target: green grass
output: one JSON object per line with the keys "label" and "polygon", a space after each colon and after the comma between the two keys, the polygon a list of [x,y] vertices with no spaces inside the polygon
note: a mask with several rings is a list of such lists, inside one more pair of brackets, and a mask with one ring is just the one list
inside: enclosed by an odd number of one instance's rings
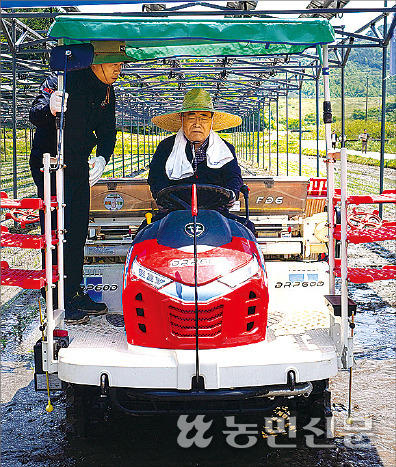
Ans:
{"label": "green grass", "polygon": [[[361,156],[356,155],[348,154],[347,158],[349,162],[367,165],[380,167],[380,161],[376,159],[363,157]],[[396,169],[396,161],[395,159],[391,160],[385,160],[384,163],[384,167],[389,168]]]}

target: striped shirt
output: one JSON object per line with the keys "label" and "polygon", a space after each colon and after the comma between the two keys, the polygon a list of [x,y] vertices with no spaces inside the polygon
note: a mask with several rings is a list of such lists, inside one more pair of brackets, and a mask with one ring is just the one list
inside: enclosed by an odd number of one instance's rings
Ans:
{"label": "striped shirt", "polygon": [[[197,169],[197,165],[202,162],[206,159],[206,151],[208,147],[209,143],[209,135],[206,139],[195,152],[195,158],[193,159],[193,163],[194,173]],[[191,144],[191,148],[193,149],[193,143],[189,143]],[[192,149],[192,153],[194,154],[194,152]]]}

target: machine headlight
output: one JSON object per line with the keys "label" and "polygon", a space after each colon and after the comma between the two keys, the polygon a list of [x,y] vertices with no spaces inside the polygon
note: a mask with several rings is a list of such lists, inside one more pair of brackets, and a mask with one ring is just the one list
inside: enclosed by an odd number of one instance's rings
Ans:
{"label": "machine headlight", "polygon": [[227,285],[232,288],[234,288],[239,285],[245,282],[259,272],[260,267],[256,257],[252,257],[254,258],[246,265],[218,279],[218,281],[223,283]]}
{"label": "machine headlight", "polygon": [[146,268],[141,265],[137,260],[137,258],[135,258],[132,265],[132,273],[138,278],[142,280],[148,284],[158,289],[172,282],[172,280],[168,278]]}

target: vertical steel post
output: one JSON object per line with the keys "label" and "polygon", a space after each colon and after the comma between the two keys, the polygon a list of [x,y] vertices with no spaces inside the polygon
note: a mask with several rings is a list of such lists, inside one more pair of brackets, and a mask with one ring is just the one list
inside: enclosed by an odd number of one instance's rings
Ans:
{"label": "vertical steel post", "polygon": [[262,152],[262,167],[264,170],[265,166],[265,132],[264,134],[265,126],[265,100],[263,100],[262,105],[262,137],[263,141]]}
{"label": "vertical steel post", "polygon": [[369,79],[367,75],[366,80],[366,92],[365,109],[365,120],[367,123],[368,111],[368,90],[369,86],[368,85]]}
{"label": "vertical steel post", "polygon": [[122,136],[122,177],[125,178],[125,159],[124,140],[124,95],[121,99],[121,116]]}
{"label": "vertical steel post", "polygon": [[129,107],[130,127],[130,164],[131,168],[130,170],[130,174],[132,177],[133,169],[133,130],[132,111],[132,102],[129,103]]}
{"label": "vertical steel post", "polygon": [[276,146],[277,156],[276,171],[277,177],[279,174],[279,95],[277,95],[276,102],[276,129],[277,141]]}
{"label": "vertical steel post", "polygon": [[259,156],[260,138],[260,99],[258,102],[257,121],[257,141],[256,156],[256,160],[258,167],[259,165]]}
{"label": "vertical steel post", "polygon": [[268,167],[270,174],[272,169],[271,160],[271,100],[269,97],[268,103],[268,107],[269,111],[268,112],[268,143],[269,159],[269,163]]}
{"label": "vertical steel post", "polygon": [[237,138],[238,151],[240,154],[242,153],[241,138],[243,127],[243,117],[240,126],[238,127]]}
{"label": "vertical steel post", "polygon": [[302,79],[299,85],[299,176],[303,175],[302,174]]}
{"label": "vertical steel post", "polygon": [[24,128],[25,145],[25,155],[26,159],[28,155],[28,150],[27,135],[27,131],[26,124]]}
{"label": "vertical steel post", "polygon": [[[290,174],[289,173],[289,133],[288,114],[288,89],[286,92],[286,175]],[[287,73],[286,76],[287,78]]]}
{"label": "vertical steel post", "polygon": [[155,140],[155,129],[154,125],[151,121],[151,117],[152,118],[154,114],[152,110],[151,114],[150,123],[151,123],[152,141],[152,149],[151,160],[155,150],[155,145],[156,147]]}
{"label": "vertical steel post", "polygon": [[317,76],[316,81],[316,143],[317,153],[316,174],[318,178],[320,174],[320,160],[319,139],[319,131],[320,127],[319,104],[319,76]]}
{"label": "vertical steel post", "polygon": [[[384,188],[384,170],[385,148],[385,142],[386,106],[386,76],[387,54],[387,47],[383,45],[382,66],[382,80],[381,103],[381,132],[380,155],[380,171],[379,192],[382,193]],[[385,39],[387,32],[387,16],[384,16],[384,23],[383,36]],[[383,206],[381,203],[379,206],[379,214],[382,219],[383,213]],[[387,7],[387,1],[384,1],[384,6]]]}
{"label": "vertical steel post", "polygon": [[248,137],[247,133],[248,129],[248,114],[246,114],[245,119],[245,132],[244,130],[245,136],[245,153],[246,161],[248,161]]}
{"label": "vertical steel post", "polygon": [[[345,68],[343,65],[341,68],[341,147],[344,148],[345,146]],[[346,49],[342,49],[342,59],[344,59],[344,50]]]}
{"label": "vertical steel post", "polygon": [[6,159],[7,154],[6,143],[6,129],[4,125],[3,128],[3,144],[4,148],[3,146],[4,152],[4,162]]}
{"label": "vertical steel post", "polygon": [[139,109],[140,107],[138,102],[137,105],[137,169],[139,174],[140,168],[140,118]]}
{"label": "vertical steel post", "polygon": [[147,138],[147,162],[148,164],[150,160],[151,146],[151,136],[150,117],[150,111],[151,110],[147,109],[146,132]]}
{"label": "vertical steel post", "polygon": [[243,150],[242,140],[243,136],[243,130],[244,120],[242,116],[242,121],[240,127],[239,126],[238,142],[239,150],[242,156]]}
{"label": "vertical steel post", "polygon": [[248,119],[248,158],[251,163],[251,115],[249,112]]}
{"label": "vertical steel post", "polygon": [[15,19],[12,19],[12,46],[13,44],[12,53],[12,77],[13,81],[12,92],[12,126],[13,148],[13,198],[17,199],[18,195],[17,190],[17,181],[18,177],[17,170],[17,129],[16,112],[17,102],[16,91],[17,87],[16,74],[16,51],[15,47],[16,41],[16,23]]}
{"label": "vertical steel post", "polygon": [[143,106],[143,147],[143,166],[145,169],[146,165],[146,113],[145,106]]}

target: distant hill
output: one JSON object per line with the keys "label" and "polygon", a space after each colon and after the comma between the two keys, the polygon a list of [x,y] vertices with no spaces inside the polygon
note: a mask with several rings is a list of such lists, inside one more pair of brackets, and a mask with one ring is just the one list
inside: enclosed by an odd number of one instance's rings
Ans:
{"label": "distant hill", "polygon": [[[382,49],[377,47],[372,47],[368,48],[353,48],[350,54],[345,69],[345,97],[362,97],[366,96],[367,88],[367,77],[368,79],[368,95],[371,97],[381,96],[382,51]],[[341,97],[341,70],[332,68],[330,72],[331,93],[332,97]],[[315,86],[313,82],[303,84],[303,93],[304,97],[315,97]],[[356,40],[355,43],[368,43],[368,41]],[[388,52],[387,69],[389,66],[389,46]],[[381,32],[382,27],[378,28]]]}

